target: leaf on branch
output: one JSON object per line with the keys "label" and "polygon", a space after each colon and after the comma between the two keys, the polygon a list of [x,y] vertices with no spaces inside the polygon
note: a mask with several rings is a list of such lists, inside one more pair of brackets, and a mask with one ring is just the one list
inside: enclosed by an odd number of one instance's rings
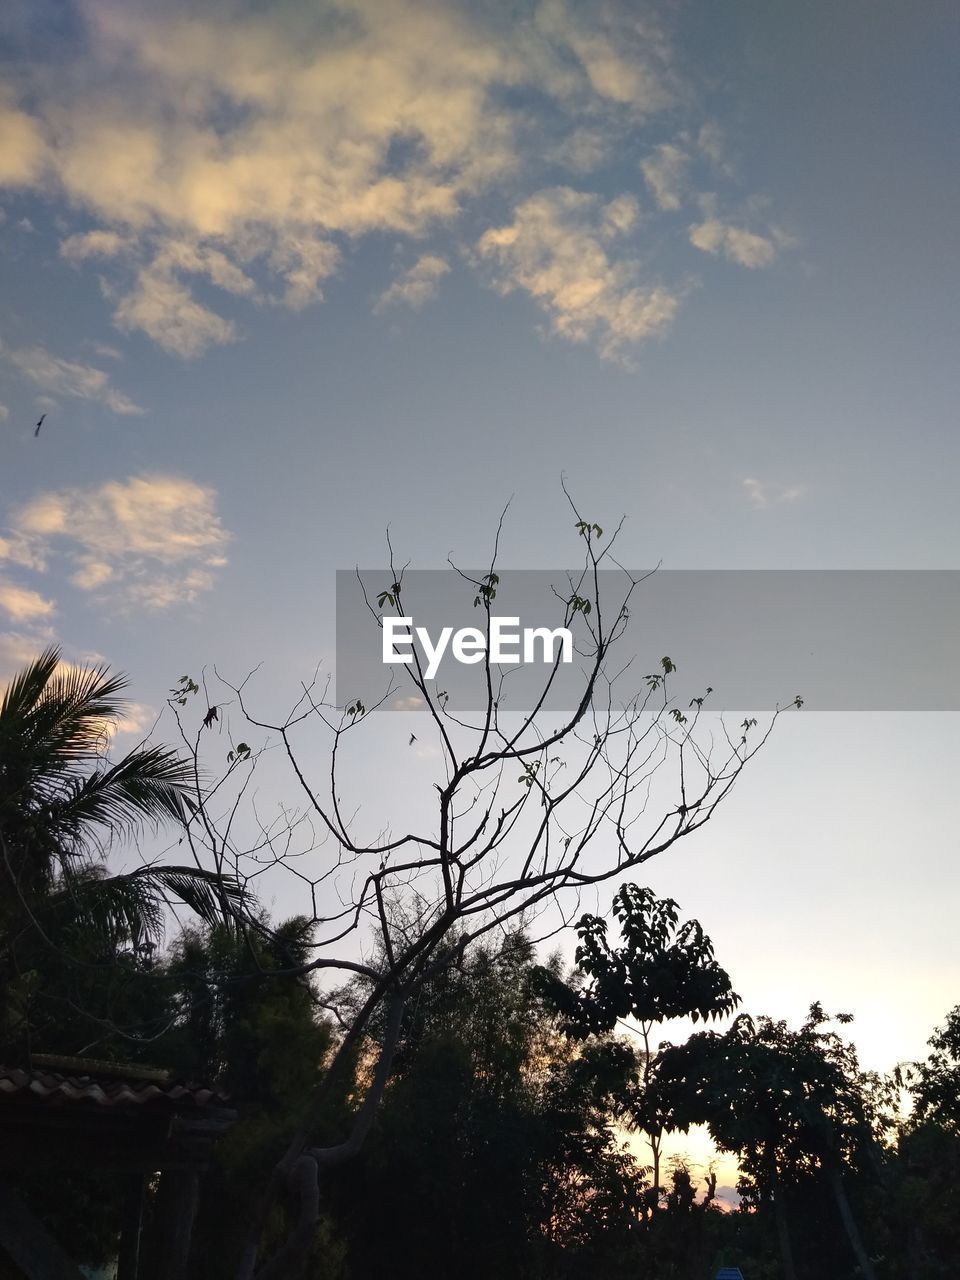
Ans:
{"label": "leaf on branch", "polygon": [[182,707],[186,707],[188,697],[194,695],[199,692],[199,685],[188,675],[182,675],[178,681],[176,686],[169,690],[171,696],[170,701]]}
{"label": "leaf on branch", "polygon": [[483,605],[489,605],[497,595],[496,589],[500,579],[498,574],[491,572],[482,579],[478,589],[478,593],[474,601],[474,608]]}

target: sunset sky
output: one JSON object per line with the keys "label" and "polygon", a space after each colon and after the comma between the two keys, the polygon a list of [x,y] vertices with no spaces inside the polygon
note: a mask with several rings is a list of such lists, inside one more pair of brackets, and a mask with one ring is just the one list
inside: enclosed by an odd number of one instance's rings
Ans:
{"label": "sunset sky", "polygon": [[[257,705],[279,715],[318,661],[334,665],[334,571],[382,562],[386,525],[403,557],[425,568],[484,560],[505,501],[504,565],[556,569],[578,553],[561,473],[587,516],[605,526],[626,513],[620,559],[670,568],[958,568],[957,433],[957,6],[943,1],[808,0],[806,4],[528,0],[281,0],[277,3],[5,0],[0,38],[0,678],[56,639],[71,660],[101,659],[132,674],[131,735],[149,728],[176,678],[213,665],[237,677],[261,662]],[[854,1034],[870,1067],[921,1054],[931,1029],[958,1000],[956,714],[835,714],[806,709],[785,719],[728,804],[694,842],[644,869],[643,880],[703,921],[749,1010],[798,1019],[812,1000],[855,1013]],[[408,716],[382,716],[367,727],[367,803],[398,823],[430,795],[436,762],[428,749],[407,752]],[[297,909],[291,884],[272,889],[276,911]]]}

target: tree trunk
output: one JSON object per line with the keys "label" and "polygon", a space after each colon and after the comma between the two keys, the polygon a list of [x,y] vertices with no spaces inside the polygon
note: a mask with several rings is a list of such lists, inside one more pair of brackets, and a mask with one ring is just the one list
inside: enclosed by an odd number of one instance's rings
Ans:
{"label": "tree trunk", "polygon": [[836,1165],[831,1165],[828,1174],[832,1191],[849,1241],[865,1280],[877,1280],[877,1274],[866,1251],[847,1198],[840,1170]]}
{"label": "tree trunk", "polygon": [[797,1280],[790,1241],[785,1202],[782,1187],[778,1177],[774,1174],[773,1189],[773,1203],[779,1248],[783,1264],[784,1280]]}
{"label": "tree trunk", "polygon": [[186,1280],[194,1220],[196,1213],[199,1189],[199,1172],[194,1169],[165,1171],[161,1177],[158,1207],[160,1230],[160,1280]]}
{"label": "tree trunk", "polygon": [[268,1193],[272,1193],[281,1182],[297,1202],[297,1222],[287,1239],[274,1256],[257,1271],[256,1266],[262,1223],[262,1218],[251,1233],[244,1249],[236,1280],[285,1280],[298,1274],[305,1260],[320,1219],[319,1180],[321,1172],[347,1162],[357,1155],[372,1124],[386,1086],[400,1033],[407,994],[401,991],[393,996],[380,1055],[372,1082],[355,1117],[350,1136],[335,1147],[304,1149],[292,1163],[288,1155],[274,1171]]}
{"label": "tree trunk", "polygon": [[144,1200],[146,1185],[145,1175],[137,1174],[131,1177],[125,1190],[122,1212],[120,1244],[117,1271],[117,1280],[138,1280]]}

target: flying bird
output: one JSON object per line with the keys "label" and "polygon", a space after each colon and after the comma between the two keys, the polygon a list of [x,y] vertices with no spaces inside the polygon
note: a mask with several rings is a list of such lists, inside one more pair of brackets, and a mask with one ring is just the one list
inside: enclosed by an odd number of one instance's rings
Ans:
{"label": "flying bird", "polygon": [[411,733],[409,740],[408,745],[412,745],[417,740],[415,734]]}
{"label": "flying bird", "polygon": [[43,413],[40,418],[36,424],[34,434],[35,438],[39,436],[40,430],[47,415],[46,413]]}

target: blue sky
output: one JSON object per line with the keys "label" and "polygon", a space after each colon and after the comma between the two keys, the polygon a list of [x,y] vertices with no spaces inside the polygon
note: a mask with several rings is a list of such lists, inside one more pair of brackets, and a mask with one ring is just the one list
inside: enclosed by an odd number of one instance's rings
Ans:
{"label": "blue sky", "polygon": [[[382,561],[384,526],[420,568],[486,554],[498,512],[512,494],[503,561],[514,568],[556,567],[576,551],[559,476],[601,525],[628,514],[620,554],[628,564],[685,568],[956,568],[956,434],[957,12],[947,3],[725,3],[356,3],[11,3],[0,23],[0,659],[6,672],[54,638],[74,661],[94,655],[131,672],[136,710],[129,729],[149,724],[175,678],[213,663],[238,674],[263,661],[258,696],[277,710],[320,656],[332,662],[334,570]],[[651,865],[649,881],[706,923],[750,1008],[797,1017],[812,999],[854,1010],[865,1057],[879,1067],[920,1051],[931,1027],[959,997],[951,911],[958,885],[951,797],[955,716],[819,714],[784,721],[763,759],[692,850]],[[368,730],[379,803],[395,818],[431,780],[430,760],[398,755],[406,729],[379,722]],[[297,905],[278,888],[278,910]]]}

